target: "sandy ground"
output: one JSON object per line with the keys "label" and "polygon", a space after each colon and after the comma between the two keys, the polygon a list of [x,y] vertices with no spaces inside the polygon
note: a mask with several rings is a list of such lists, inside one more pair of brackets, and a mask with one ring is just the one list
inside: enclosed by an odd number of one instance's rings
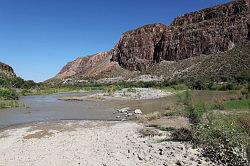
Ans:
{"label": "sandy ground", "polygon": [[148,88],[136,88],[128,89],[126,88],[119,91],[115,91],[115,92],[110,94],[102,92],[85,96],[74,96],[58,98],[61,100],[80,100],[78,101],[85,100],[126,100],[138,100],[153,99],[157,99],[172,95],[173,95],[173,93],[164,91],[158,89]]}
{"label": "sandy ground", "polygon": [[205,159],[200,157],[199,149],[193,149],[189,143],[166,141],[162,141],[170,136],[168,132],[161,132],[162,136],[148,137],[141,137],[138,131],[144,127],[143,125],[133,122],[113,122],[91,121],[66,121],[62,122],[39,123],[31,125],[27,125],[13,129],[7,129],[0,132],[0,166],[11,165],[17,165],[21,166],[25,165],[57,165],[112,166],[152,166],[191,165],[212,165],[212,163],[206,162]]}

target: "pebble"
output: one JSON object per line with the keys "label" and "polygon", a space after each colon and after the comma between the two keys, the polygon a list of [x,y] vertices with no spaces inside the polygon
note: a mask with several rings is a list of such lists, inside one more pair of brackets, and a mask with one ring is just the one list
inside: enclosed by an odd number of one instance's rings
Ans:
{"label": "pebble", "polygon": [[137,156],[139,160],[143,160],[138,154]]}
{"label": "pebble", "polygon": [[177,165],[181,166],[182,165],[180,161],[179,160],[176,162],[176,166]]}

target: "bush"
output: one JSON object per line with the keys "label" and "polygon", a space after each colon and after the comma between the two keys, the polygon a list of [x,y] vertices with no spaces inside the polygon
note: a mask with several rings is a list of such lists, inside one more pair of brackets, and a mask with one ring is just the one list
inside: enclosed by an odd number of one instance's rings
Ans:
{"label": "bush", "polygon": [[106,92],[109,96],[110,95],[114,94],[115,91],[121,90],[121,87],[116,85],[111,85],[105,88],[105,94]]}
{"label": "bush", "polygon": [[203,153],[204,157],[208,157],[214,161],[218,161],[223,164],[234,165],[241,165],[248,162],[245,159],[246,149],[249,139],[245,132],[242,131],[235,122],[236,118],[224,115],[214,114],[210,114],[208,119],[208,123],[204,124],[198,124],[195,128],[194,139],[195,143],[201,144],[205,147]]}
{"label": "bush", "polygon": [[199,105],[185,107],[187,108],[185,109],[188,114],[189,120],[190,118],[191,123],[196,124],[197,124],[201,123],[203,114],[207,111],[207,110],[204,104],[197,104]]}
{"label": "bush", "polygon": [[185,92],[178,94],[177,95],[177,99],[178,103],[181,103],[185,106],[189,106],[193,105],[191,91],[190,90],[186,90]]}
{"label": "bush", "polygon": [[172,136],[172,140],[177,141],[192,141],[193,139],[193,132],[190,130],[186,128],[179,128],[181,129],[177,129],[172,133],[171,138]]}
{"label": "bush", "polygon": [[192,89],[201,90],[205,90],[206,88],[206,84],[203,82],[205,81],[197,80],[195,81],[191,84],[192,88]]}
{"label": "bush", "polygon": [[11,86],[15,88],[23,88],[23,86],[25,83],[25,82],[22,78],[18,77],[13,77],[15,78],[11,78],[10,81]]}
{"label": "bush", "polygon": [[27,80],[29,81],[25,81],[22,85],[22,88],[29,89],[33,88],[37,85],[36,84],[33,80]]}
{"label": "bush", "polygon": [[209,110],[224,110],[225,109],[225,105],[224,107],[223,103],[216,103],[214,104],[210,104],[209,106]]}
{"label": "bush", "polygon": [[19,97],[16,91],[12,89],[8,88],[0,87],[0,99],[5,100],[17,100]]}

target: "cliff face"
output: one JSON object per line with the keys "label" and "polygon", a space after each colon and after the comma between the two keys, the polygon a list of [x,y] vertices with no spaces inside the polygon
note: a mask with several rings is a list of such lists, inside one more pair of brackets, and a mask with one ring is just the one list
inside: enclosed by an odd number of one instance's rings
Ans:
{"label": "cliff face", "polygon": [[0,63],[0,76],[15,77],[16,75],[13,69],[13,68],[8,65],[1,62]]}
{"label": "cliff face", "polygon": [[93,55],[81,58],[77,58],[77,59],[71,62],[70,62],[65,66],[63,68],[55,78],[58,79],[62,79],[74,77],[79,77],[88,78],[101,77],[101,75],[104,75],[108,73],[111,73],[117,70],[118,68],[118,64],[110,61],[111,56],[109,52],[102,52],[104,53],[100,53]]}
{"label": "cliff face", "polygon": [[120,64],[119,65],[127,69],[134,70],[144,70],[154,59],[154,54],[156,45],[162,40],[162,36],[166,30],[166,26],[162,24],[150,24],[152,25],[147,25],[142,27],[135,30],[129,31],[123,34],[119,42],[115,47],[113,50],[112,55],[112,60],[116,61]]}
{"label": "cliff face", "polygon": [[[199,57],[204,54],[206,55],[223,52],[233,49],[236,46],[246,43],[250,40],[250,14],[249,12],[250,0],[237,0],[229,3],[186,14],[175,19],[169,27],[161,23],[147,25],[134,30],[129,31],[123,34],[119,42],[111,51],[101,53],[86,57],[76,59],[76,60],[67,64],[55,78],[59,79],[72,78],[92,78],[121,77],[125,78],[134,74],[128,71],[138,71],[142,73],[160,75],[156,73],[163,73],[162,75],[167,79],[175,75],[175,72],[180,73],[182,69],[187,70],[186,68],[180,67],[180,68],[172,66],[170,72],[157,71],[157,69],[162,70],[163,68],[168,71],[168,66],[161,67],[159,62],[166,61],[174,61],[175,66],[180,66],[182,60],[188,59],[194,57]],[[229,65],[234,65],[232,58],[230,58]],[[152,70],[152,66],[156,65],[160,68],[155,67],[156,72]],[[243,60],[247,60],[248,57],[244,53]],[[185,63],[184,67],[190,65],[190,63]],[[247,71],[249,66],[243,61],[247,68]],[[210,73],[218,69],[212,69]],[[203,59],[198,58],[200,62]],[[226,55],[222,58],[227,58]],[[211,65],[217,67],[219,66],[213,65]],[[229,71],[227,67],[226,71]]]}
{"label": "cliff face", "polygon": [[130,70],[138,70],[142,71],[152,64],[165,60],[170,61],[175,61],[201,55],[202,54],[209,54],[226,51],[231,49],[236,45],[244,43],[250,39],[249,8],[249,1],[239,0],[226,4],[217,6],[212,8],[208,8],[197,12],[190,13],[180,17],[177,17],[169,27],[162,24],[156,24],[144,26],[135,30],[127,32],[123,35],[119,42],[112,51],[112,60],[116,61],[123,67]]}

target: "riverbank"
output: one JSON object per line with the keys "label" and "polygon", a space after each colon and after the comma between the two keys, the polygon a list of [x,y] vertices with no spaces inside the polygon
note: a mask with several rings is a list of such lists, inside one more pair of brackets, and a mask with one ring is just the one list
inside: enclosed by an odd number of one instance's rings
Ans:
{"label": "riverbank", "polygon": [[169,131],[158,131],[159,134],[149,137],[144,137],[139,133],[144,127],[143,125],[133,122],[115,122],[93,121],[64,121],[62,122],[39,123],[31,125],[25,125],[19,128],[3,130],[0,134],[0,165],[28,165],[38,165],[42,163],[45,165],[109,165],[128,165],[130,166],[137,165],[195,165],[199,164],[206,165],[212,165],[212,163],[207,162],[205,158],[200,157],[200,149],[193,149],[191,144],[182,142],[163,141],[170,137]]}
{"label": "riverbank", "polygon": [[116,91],[100,92],[93,94],[82,96],[68,96],[60,98],[59,99],[59,100],[74,101],[95,100],[140,100],[157,99],[173,95],[174,93],[158,89],[150,88],[126,88]]}

